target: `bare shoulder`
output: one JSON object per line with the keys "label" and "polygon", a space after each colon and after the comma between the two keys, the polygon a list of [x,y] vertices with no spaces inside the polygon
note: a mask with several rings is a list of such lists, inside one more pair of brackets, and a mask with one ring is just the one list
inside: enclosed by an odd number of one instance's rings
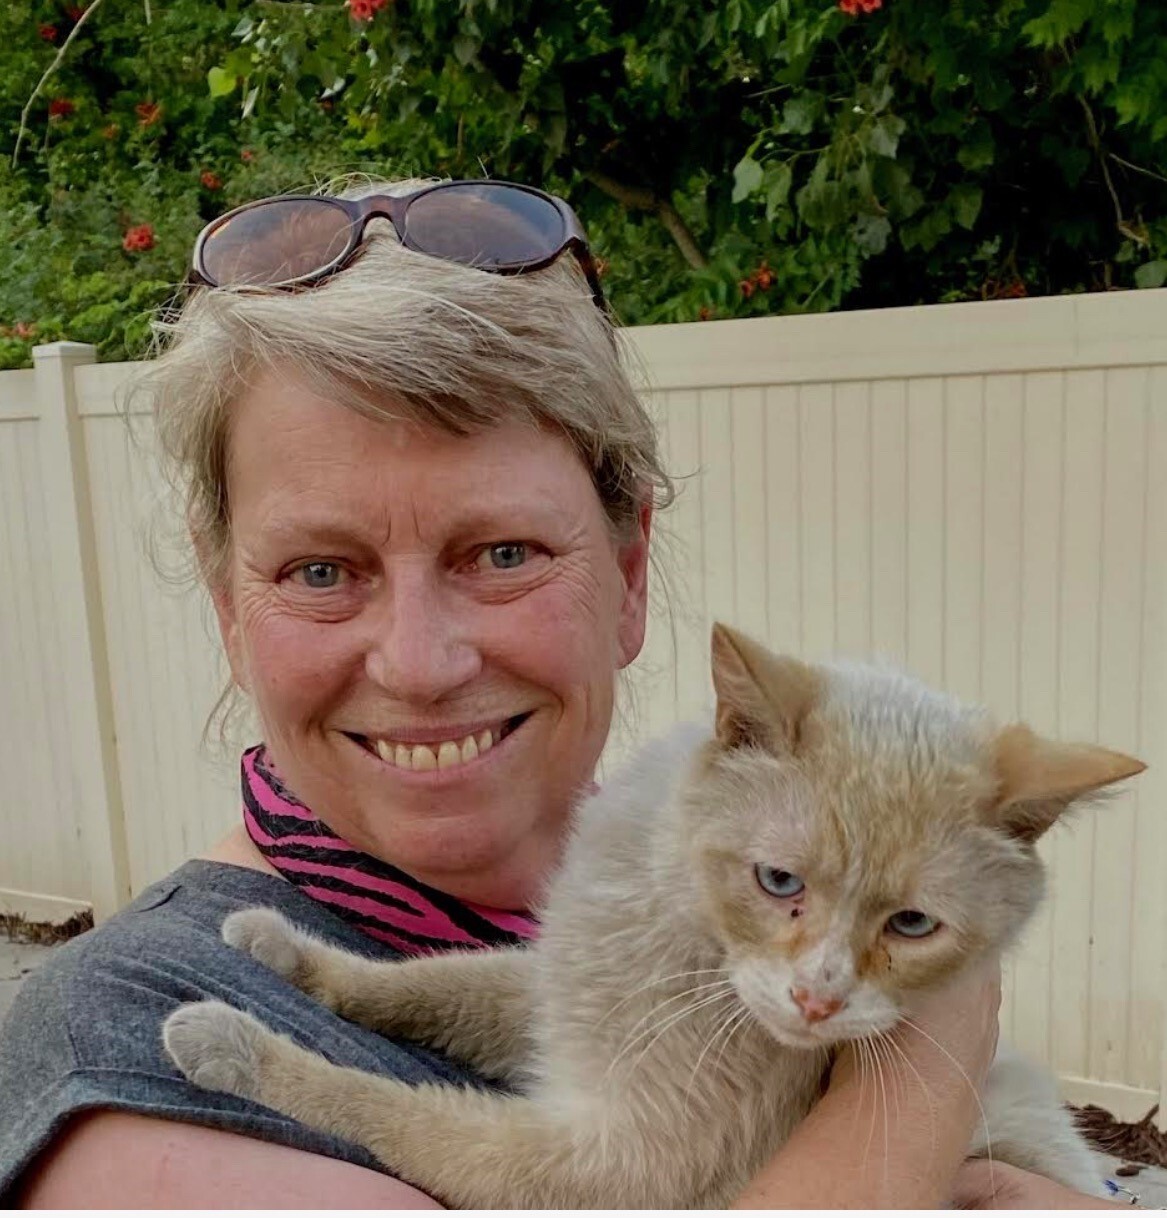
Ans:
{"label": "bare shoulder", "polygon": [[398,1209],[441,1208],[433,1199],[408,1184],[357,1165],[220,1130],[129,1113],[94,1111],[78,1115],[29,1169],[19,1197],[23,1208],[208,1208],[375,1208]]}

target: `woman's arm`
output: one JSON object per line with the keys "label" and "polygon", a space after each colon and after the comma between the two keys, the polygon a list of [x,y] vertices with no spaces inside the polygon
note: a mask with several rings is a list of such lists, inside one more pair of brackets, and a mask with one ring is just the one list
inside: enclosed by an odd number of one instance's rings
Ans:
{"label": "woman's arm", "polygon": [[357,1165],[220,1130],[134,1114],[98,1110],[79,1115],[29,1169],[18,1198],[23,1208],[118,1209],[233,1209],[328,1208],[405,1209],[442,1208],[434,1200],[408,1184]]}
{"label": "woman's arm", "polygon": [[877,1051],[883,1060],[877,1080],[871,1054],[846,1047],[834,1067],[827,1092],[782,1148],[736,1201],[735,1208],[946,1208],[952,1201],[956,1173],[964,1161],[981,1112],[976,1090],[982,1085],[996,1051],[1001,972],[995,959],[970,969],[947,988],[928,997],[895,1033],[903,1058],[884,1047]]}
{"label": "woman's arm", "polygon": [[957,1173],[952,1205],[962,1209],[992,1209],[1029,1210],[1052,1209],[1064,1210],[1121,1208],[1130,1209],[1127,1205],[1085,1195],[1053,1181],[1009,1164],[997,1163],[978,1159],[967,1161]]}

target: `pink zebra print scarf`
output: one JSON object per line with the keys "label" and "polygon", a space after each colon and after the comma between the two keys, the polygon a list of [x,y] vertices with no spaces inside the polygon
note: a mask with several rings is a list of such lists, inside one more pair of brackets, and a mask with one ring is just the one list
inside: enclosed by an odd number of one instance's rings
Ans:
{"label": "pink zebra print scarf", "polygon": [[419,882],[396,868],[359,851],[335,834],[284,786],[272,766],[263,743],[244,751],[241,764],[244,821],[249,835],[264,857],[283,877],[342,918],[407,955],[422,955],[444,950],[518,945],[537,936],[539,924],[527,914],[497,910],[458,899]]}

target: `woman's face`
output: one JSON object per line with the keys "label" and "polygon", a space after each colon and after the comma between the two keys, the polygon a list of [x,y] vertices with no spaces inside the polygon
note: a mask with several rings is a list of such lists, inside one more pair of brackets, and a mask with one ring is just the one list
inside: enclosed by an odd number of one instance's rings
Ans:
{"label": "woman's face", "polygon": [[462,438],[404,422],[373,421],[319,397],[299,381],[268,374],[234,408],[228,475],[233,534],[229,579],[214,598],[235,678],[254,700],[273,759],[288,784],[330,827],[353,844],[446,891],[484,904],[517,907],[528,904],[558,857],[567,817],[577,793],[589,782],[610,726],[616,671],[636,657],[644,638],[649,512],[628,543],[615,543],[588,472],[563,437],[513,422]]}

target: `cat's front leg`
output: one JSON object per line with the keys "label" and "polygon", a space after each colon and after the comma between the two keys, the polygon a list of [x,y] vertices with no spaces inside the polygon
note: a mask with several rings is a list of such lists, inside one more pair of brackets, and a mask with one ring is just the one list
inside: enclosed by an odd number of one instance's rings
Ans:
{"label": "cat's front leg", "polygon": [[606,1168],[592,1138],[575,1136],[558,1115],[543,1111],[529,1098],[433,1084],[412,1087],[397,1080],[334,1065],[269,1029],[249,1015],[221,1003],[207,1001],[182,1006],[167,1019],[162,1032],[168,1053],[187,1077],[200,1086],[244,1096],[330,1134],[364,1146],[393,1173],[457,1208],[573,1208],[620,1204],[618,1182]]}
{"label": "cat's front leg", "polygon": [[518,1073],[528,1054],[527,1026],[531,1008],[532,956],[521,948],[448,953],[405,961],[381,962],[338,949],[304,933],[274,909],[257,908],[235,912],[224,921],[222,933],[226,943],[246,952],[348,1020],[390,1036],[400,1036],[430,1045],[472,1065],[489,1077],[508,1078]]}

